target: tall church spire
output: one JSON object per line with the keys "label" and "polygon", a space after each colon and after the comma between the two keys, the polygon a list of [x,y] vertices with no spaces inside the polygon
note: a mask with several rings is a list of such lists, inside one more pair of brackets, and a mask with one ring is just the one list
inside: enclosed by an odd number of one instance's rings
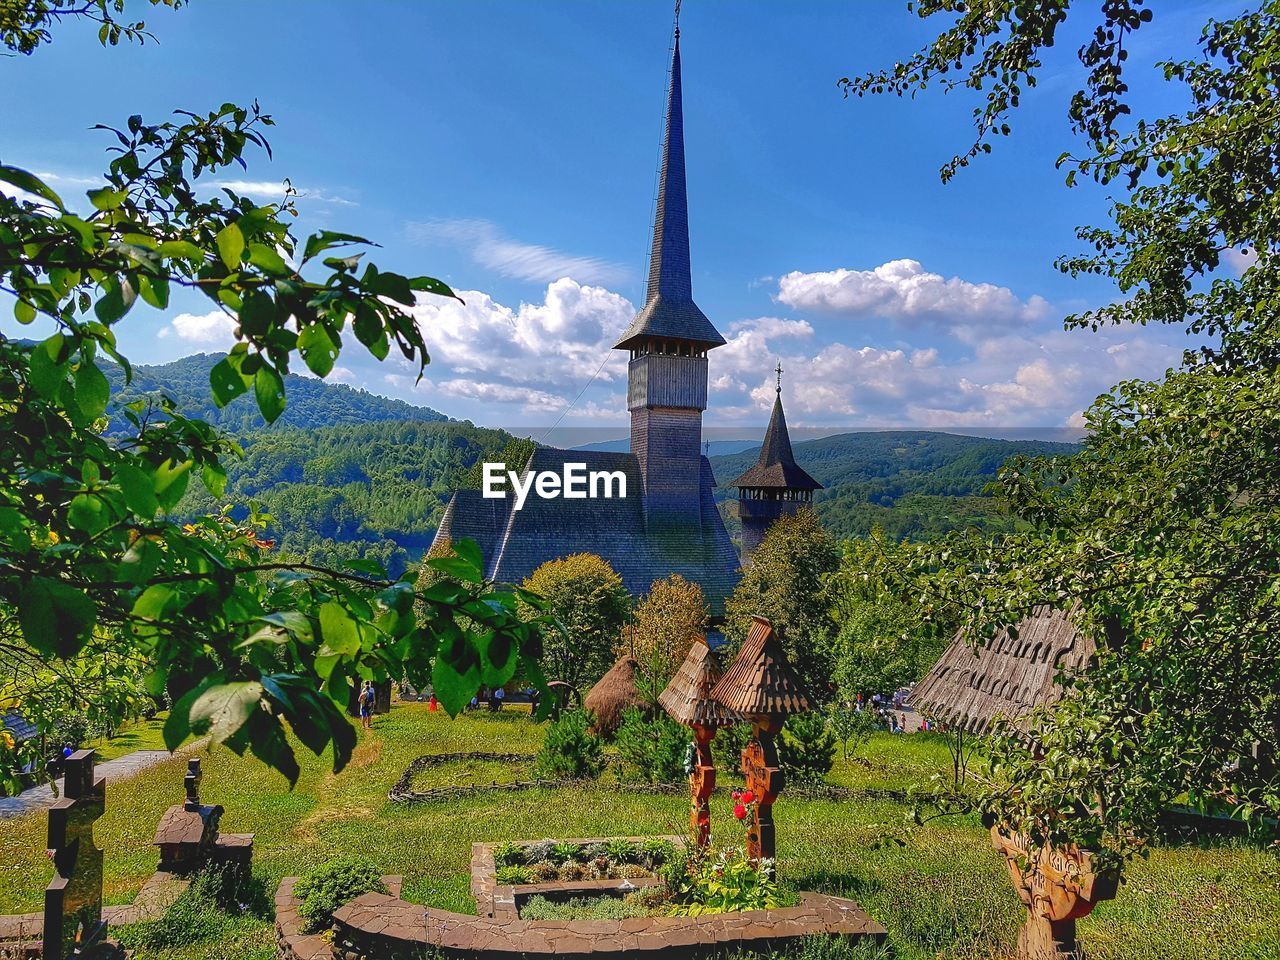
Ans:
{"label": "tall church spire", "polygon": [[708,348],[724,344],[725,340],[693,301],[685,159],[680,42],[677,26],[671,65],[663,151],[653,235],[646,304],[614,348],[631,350],[643,339],[653,337],[680,339]]}

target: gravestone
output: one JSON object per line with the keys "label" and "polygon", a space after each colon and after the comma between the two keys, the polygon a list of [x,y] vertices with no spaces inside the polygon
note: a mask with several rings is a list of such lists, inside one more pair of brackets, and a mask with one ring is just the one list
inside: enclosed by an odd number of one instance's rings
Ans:
{"label": "gravestone", "polygon": [[102,916],[103,853],[96,845],[93,834],[94,824],[105,812],[105,779],[95,778],[94,750],[79,750],[66,759],[63,797],[50,806],[48,824],[48,852],[56,874],[46,890],[43,929],[43,960],[67,960],[71,958],[105,958],[122,956],[118,946],[106,939],[106,924]]}
{"label": "gravestone", "polygon": [[202,803],[198,792],[203,776],[200,758],[190,758],[184,780],[185,802],[169,807],[158,825],[154,843],[160,850],[160,871],[178,874],[189,874],[211,863],[229,865],[244,877],[248,877],[251,867],[253,834],[219,835],[219,827],[224,811],[222,806]]}

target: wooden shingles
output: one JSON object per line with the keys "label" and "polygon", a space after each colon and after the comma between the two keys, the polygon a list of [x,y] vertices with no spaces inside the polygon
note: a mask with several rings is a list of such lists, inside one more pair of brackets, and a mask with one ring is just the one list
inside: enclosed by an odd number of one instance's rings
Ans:
{"label": "wooden shingles", "polygon": [[770,622],[762,617],[754,617],[747,638],[737,656],[713,689],[712,696],[723,705],[748,717],[755,715],[782,715],[807,711],[811,706],[799,680],[787,660]]}
{"label": "wooden shingles", "polygon": [[986,733],[998,716],[1025,726],[1026,717],[1037,707],[1050,705],[1059,699],[1063,691],[1054,679],[1060,668],[1070,674],[1086,668],[1097,650],[1092,639],[1077,630],[1069,612],[1043,607],[1017,625],[1015,637],[1004,629],[975,652],[963,634],[959,632],[934,666],[913,690],[910,700],[915,709],[942,721],[975,733]]}
{"label": "wooden shingles", "polygon": [[712,691],[723,673],[715,653],[709,649],[704,638],[697,638],[693,643],[675,676],[659,696],[659,703],[673,719],[686,726],[721,727],[740,722],[743,717],[713,698]]}

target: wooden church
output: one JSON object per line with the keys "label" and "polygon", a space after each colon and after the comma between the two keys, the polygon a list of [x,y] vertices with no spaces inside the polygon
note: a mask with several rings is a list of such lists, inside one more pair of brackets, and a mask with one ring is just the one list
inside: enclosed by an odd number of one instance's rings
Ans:
{"label": "wooden church", "polygon": [[[614,347],[629,352],[627,405],[631,415],[630,453],[535,448],[524,472],[562,471],[565,463],[585,463],[587,471],[622,472],[626,478],[626,497],[577,499],[528,497],[521,509],[514,509],[513,497],[485,498],[479,489],[454,492],[435,536],[436,545],[470,537],[482,547],[489,579],[519,583],[544,562],[580,552],[594,553],[608,561],[634,596],[648,592],[653,581],[677,573],[701,586],[714,621],[723,617],[725,601],[738,582],[740,561],[713,499],[714,479],[710,463],[701,453],[703,412],[708,404],[708,353],[726,341],[692,298],[679,36],[677,29],[671,65],[664,143],[646,302]],[[767,523],[765,502],[797,504],[819,486],[794,466],[779,394],[761,458],[771,464],[757,479],[753,470],[739,483],[745,500],[754,504],[750,543],[754,546]],[[799,477],[800,488],[793,494],[777,485]],[[779,472],[771,467],[778,460],[790,465]]]}

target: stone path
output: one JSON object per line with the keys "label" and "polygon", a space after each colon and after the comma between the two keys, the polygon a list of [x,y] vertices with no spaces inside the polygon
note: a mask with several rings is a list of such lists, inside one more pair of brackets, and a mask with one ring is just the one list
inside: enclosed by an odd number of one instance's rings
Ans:
{"label": "stone path", "polygon": [[[95,764],[95,772],[106,779],[107,784],[131,778],[140,772],[174,756],[165,750],[139,750],[121,757]],[[56,797],[51,785],[45,784],[34,787],[16,796],[0,798],[0,820],[9,819],[49,808],[61,794],[62,783],[59,779],[59,791]]]}

